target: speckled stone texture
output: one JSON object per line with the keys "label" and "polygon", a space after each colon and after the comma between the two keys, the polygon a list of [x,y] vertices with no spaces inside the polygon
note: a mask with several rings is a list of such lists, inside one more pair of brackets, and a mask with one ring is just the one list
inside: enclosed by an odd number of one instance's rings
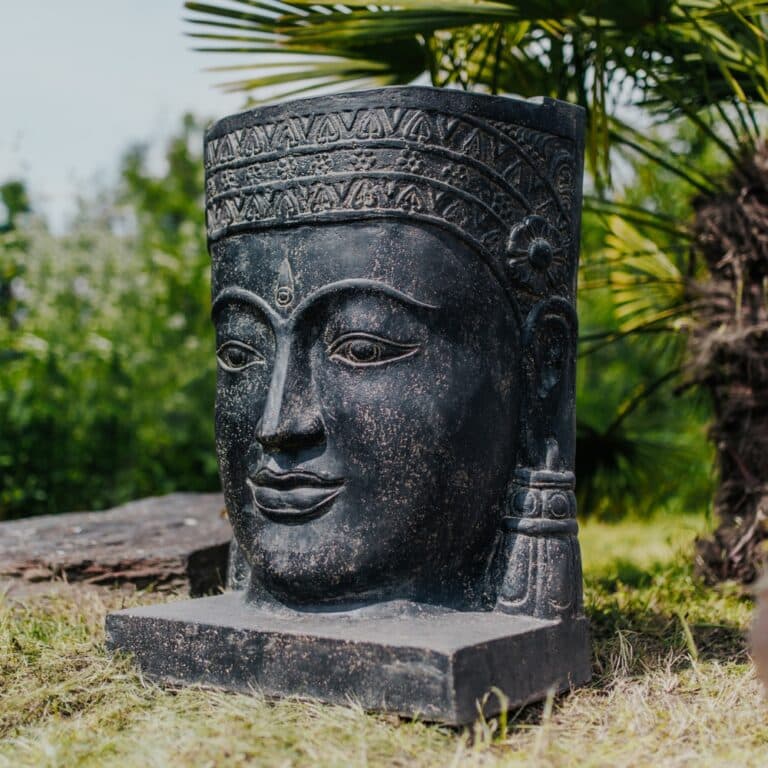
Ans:
{"label": "speckled stone texture", "polygon": [[[132,651],[144,671],[160,678],[244,690],[253,684],[271,695],[304,695],[341,703],[351,696],[364,706],[453,723],[469,721],[491,688],[500,688],[511,707],[589,679],[574,478],[577,314],[575,308],[582,188],[584,110],[546,97],[529,101],[424,87],[397,87],[303,99],[259,108],[220,120],[205,133],[206,219],[212,267],[212,310],[218,362],[215,431],[222,490],[235,538],[229,583],[243,590],[237,595],[125,613],[109,617],[110,647]],[[488,712],[501,705],[489,698]]]}
{"label": "speckled stone texture", "polygon": [[457,725],[473,721],[482,708],[487,717],[500,711],[502,701],[493,689],[503,692],[506,706],[513,707],[542,698],[551,687],[562,691],[590,680],[590,667],[586,619],[565,623],[487,612],[460,612],[438,609],[419,615],[365,617],[354,613],[278,615],[247,604],[239,592],[220,596],[127,610],[110,615],[107,621],[107,645],[113,649],[130,649],[145,674],[158,681],[212,686],[242,692],[260,691],[266,695],[310,697],[341,705],[354,701],[368,710],[389,712]]}

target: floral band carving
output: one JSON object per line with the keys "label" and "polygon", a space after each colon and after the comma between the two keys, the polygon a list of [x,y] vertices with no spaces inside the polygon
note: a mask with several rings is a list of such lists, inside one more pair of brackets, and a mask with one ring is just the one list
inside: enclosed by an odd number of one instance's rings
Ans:
{"label": "floral band carving", "polygon": [[385,104],[362,107],[330,99],[328,110],[303,114],[275,107],[273,119],[256,122],[219,123],[210,130],[206,147],[207,226],[210,240],[241,232],[312,223],[379,218],[403,218],[422,221],[448,231],[469,243],[516,298],[533,302],[540,296],[561,295],[572,300],[577,247],[580,168],[574,138],[518,123],[483,118],[480,114]]}

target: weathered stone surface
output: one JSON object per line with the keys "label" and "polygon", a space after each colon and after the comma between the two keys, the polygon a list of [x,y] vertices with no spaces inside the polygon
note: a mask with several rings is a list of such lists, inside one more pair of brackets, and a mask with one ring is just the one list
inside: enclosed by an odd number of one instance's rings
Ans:
{"label": "weathered stone surface", "polygon": [[427,610],[422,614],[360,616],[358,612],[277,614],[246,603],[241,592],[219,596],[126,610],[111,614],[107,620],[107,645],[114,649],[130,649],[146,675],[161,681],[203,684],[247,693],[255,689],[269,696],[297,695],[342,704],[354,700],[369,710],[386,711],[451,724],[463,724],[476,718],[481,706],[487,716],[498,712],[503,703],[491,690],[500,689],[511,708],[543,697],[551,687],[561,691],[590,680],[590,666],[586,619],[563,623],[491,612],[457,612],[444,609]]}
{"label": "weathered stone surface", "polygon": [[545,618],[579,616],[581,609],[581,577],[573,487],[576,318],[574,309],[579,237],[584,118],[581,108],[551,99],[528,101],[420,87],[403,87],[325,96],[255,109],[217,121],[206,134],[206,204],[218,365],[215,425],[222,487],[237,542],[236,583],[245,583],[254,602],[278,601],[306,609],[399,599],[469,610],[499,610]]}
{"label": "weathered stone surface", "polygon": [[198,595],[212,591],[224,585],[231,528],[223,513],[224,503],[220,494],[177,493],[134,501],[107,511],[73,513],[36,517],[0,523],[0,575],[36,582],[59,578],[92,584],[133,583],[139,586],[160,585],[188,586],[191,594]]}
{"label": "weathered stone surface", "polygon": [[[421,87],[399,87],[305,99],[251,110],[219,121],[205,134],[206,205],[218,371],[215,416],[216,447],[224,496],[236,539],[230,585],[243,587],[243,595],[110,617],[111,647],[133,651],[144,670],[167,680],[211,683],[242,690],[252,683],[275,695],[303,694],[341,702],[351,693],[366,706],[459,723],[474,716],[476,699],[497,685],[515,705],[589,676],[574,480],[577,315],[575,311],[584,133],[584,110],[552,99],[521,100]],[[398,606],[398,618],[373,615]]]}

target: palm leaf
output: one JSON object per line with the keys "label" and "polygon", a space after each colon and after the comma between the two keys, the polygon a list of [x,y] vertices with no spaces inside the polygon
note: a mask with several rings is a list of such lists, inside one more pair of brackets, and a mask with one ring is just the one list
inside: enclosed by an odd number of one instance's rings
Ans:
{"label": "palm leaf", "polygon": [[[633,85],[641,90],[645,106],[667,115],[685,114],[718,142],[726,156],[733,150],[698,113],[706,105],[768,99],[768,64],[764,18],[768,3],[749,0],[625,0],[621,3],[606,0],[531,0],[525,3],[506,0],[400,0],[396,6],[377,7],[364,0],[352,0],[342,5],[323,5],[307,0],[214,0],[186,3],[194,40],[211,42],[197,50],[252,57],[254,76],[225,82],[223,88],[248,92],[251,101],[280,98],[295,92],[347,88],[351,85],[406,84],[427,73],[434,85],[481,89],[524,96],[548,95],[573,101],[589,109],[588,158],[599,188],[610,175],[610,148],[619,138],[610,120],[622,103],[617,94]],[[735,108],[735,116],[753,141],[757,134],[753,110]],[[261,63],[272,56],[295,66],[275,75]],[[655,150],[638,141],[632,149],[650,157]],[[686,170],[687,181],[698,186],[697,173]]]}

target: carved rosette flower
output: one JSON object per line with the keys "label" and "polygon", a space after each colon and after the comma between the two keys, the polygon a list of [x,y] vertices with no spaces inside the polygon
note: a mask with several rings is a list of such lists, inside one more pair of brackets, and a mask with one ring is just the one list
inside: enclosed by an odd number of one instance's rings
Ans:
{"label": "carved rosette flower", "polygon": [[237,177],[233,170],[229,169],[225,169],[219,175],[219,186],[222,191],[227,191],[237,187]]}
{"label": "carved rosette flower", "polygon": [[454,186],[460,189],[465,189],[469,182],[469,174],[467,168],[463,165],[456,163],[452,163],[442,169],[443,176]]}
{"label": "carved rosette flower", "polygon": [[396,161],[396,165],[398,169],[404,172],[412,174],[418,174],[422,172],[424,168],[424,162],[421,156],[417,153],[411,150],[405,150],[402,154]]}
{"label": "carved rosette flower", "polygon": [[507,255],[507,264],[514,281],[520,283],[535,294],[544,294],[562,285],[567,278],[568,266],[566,255],[558,234],[550,224],[542,216],[530,215],[512,229],[508,242]]}
{"label": "carved rosette flower", "polygon": [[289,156],[280,158],[278,162],[278,168],[277,168],[279,176],[283,179],[289,180],[295,177],[297,168],[297,161],[292,157]]}
{"label": "carved rosette flower", "polygon": [[370,150],[360,150],[352,157],[352,165],[355,171],[364,171],[372,169],[376,164],[376,157],[374,152]]}
{"label": "carved rosette flower", "polygon": [[261,169],[257,166],[248,166],[244,171],[246,179],[245,186],[250,186],[255,185],[262,180],[263,175]]}
{"label": "carved rosette flower", "polygon": [[312,173],[316,176],[322,176],[331,172],[333,165],[331,158],[326,154],[322,154],[313,159],[311,166]]}

